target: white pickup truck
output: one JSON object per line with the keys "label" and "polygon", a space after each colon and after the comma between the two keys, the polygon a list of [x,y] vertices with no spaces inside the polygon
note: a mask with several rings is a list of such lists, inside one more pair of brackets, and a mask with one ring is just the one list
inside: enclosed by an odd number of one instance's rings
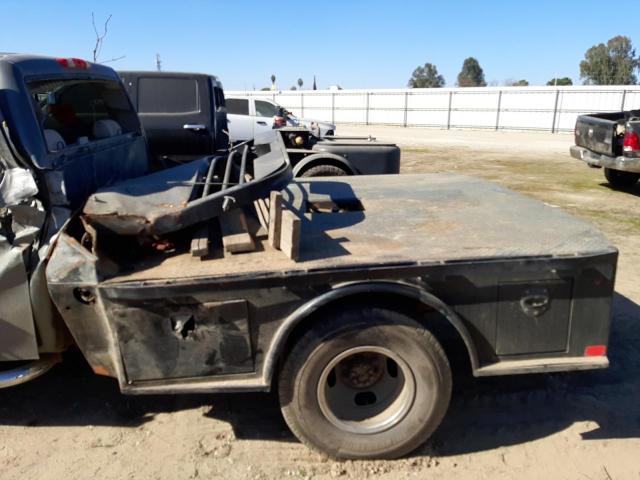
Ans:
{"label": "white pickup truck", "polygon": [[[265,98],[257,98],[253,96],[238,96],[232,95],[226,97],[227,113],[227,120],[231,142],[250,140],[259,134],[274,129],[274,121],[282,110],[286,110],[275,102]],[[317,137],[331,136],[335,134],[336,125],[316,120],[298,118],[289,113],[283,117],[284,121],[281,126],[302,126],[311,130]]]}

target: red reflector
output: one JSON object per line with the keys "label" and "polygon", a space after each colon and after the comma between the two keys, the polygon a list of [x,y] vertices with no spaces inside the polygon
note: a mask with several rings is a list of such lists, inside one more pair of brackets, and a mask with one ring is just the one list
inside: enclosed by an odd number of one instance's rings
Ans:
{"label": "red reflector", "polygon": [[594,346],[589,346],[585,348],[585,356],[590,357],[601,356],[605,356],[607,352],[607,347],[604,345],[592,345]]}
{"label": "red reflector", "polygon": [[89,69],[89,63],[83,59],[75,58],[59,58],[55,60],[64,68],[81,69]]}
{"label": "red reflector", "polygon": [[626,132],[624,137],[623,144],[623,151],[627,152],[640,150],[640,136],[635,132]]}

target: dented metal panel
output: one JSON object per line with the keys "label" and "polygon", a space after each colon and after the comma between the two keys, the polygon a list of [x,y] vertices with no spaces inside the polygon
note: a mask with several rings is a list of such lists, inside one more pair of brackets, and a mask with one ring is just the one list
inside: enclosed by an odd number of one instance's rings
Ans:
{"label": "dented metal panel", "polygon": [[38,348],[36,334],[31,309],[31,301],[29,291],[28,261],[32,246],[39,233],[44,220],[45,214],[41,204],[32,197],[39,191],[30,172],[19,168],[1,171],[0,188],[0,360],[25,360],[38,358]]}
{"label": "dented metal panel", "polygon": [[253,359],[249,336],[248,308],[246,300],[241,299],[222,302],[198,302],[194,299],[184,298],[172,298],[162,302],[142,303],[130,307],[114,305],[109,311],[117,338],[128,382],[243,373],[253,371]]}

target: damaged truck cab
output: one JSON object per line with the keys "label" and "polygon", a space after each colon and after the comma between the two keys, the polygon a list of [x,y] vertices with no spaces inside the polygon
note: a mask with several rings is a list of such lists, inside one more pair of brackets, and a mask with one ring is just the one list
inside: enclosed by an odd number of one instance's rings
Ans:
{"label": "damaged truck cab", "polygon": [[0,295],[0,361],[19,361],[45,358],[42,367],[51,366],[51,355],[60,352],[71,342],[60,316],[50,302],[44,270],[52,239],[62,226],[96,188],[147,172],[146,146],[137,116],[112,69],[74,59],[50,59],[21,55],[5,55],[0,58],[0,118],[2,130],[0,141]]}
{"label": "damaged truck cab", "polygon": [[[295,179],[282,134],[238,145],[227,152],[156,171],[150,163],[136,116],[116,74],[108,68],[73,59],[9,56],[0,59],[2,115],[0,273],[0,360],[10,362],[0,377],[8,386],[28,379],[43,371],[46,360],[75,343],[96,373],[116,378],[123,394],[256,391],[277,390],[285,420],[299,440],[337,458],[394,458],[412,451],[434,432],[446,413],[453,385],[449,356],[462,354],[476,376],[600,368],[608,366],[607,348],[617,253],[604,236],[589,225],[558,210],[485,181],[451,174],[358,176]],[[451,340],[462,350],[448,348]]]}

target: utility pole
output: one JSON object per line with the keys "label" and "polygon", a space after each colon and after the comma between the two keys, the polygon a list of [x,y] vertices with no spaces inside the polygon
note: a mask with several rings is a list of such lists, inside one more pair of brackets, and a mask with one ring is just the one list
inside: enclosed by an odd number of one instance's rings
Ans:
{"label": "utility pole", "polygon": [[159,53],[157,53],[156,56],[156,63],[157,71],[161,71],[161,64],[162,64]]}

